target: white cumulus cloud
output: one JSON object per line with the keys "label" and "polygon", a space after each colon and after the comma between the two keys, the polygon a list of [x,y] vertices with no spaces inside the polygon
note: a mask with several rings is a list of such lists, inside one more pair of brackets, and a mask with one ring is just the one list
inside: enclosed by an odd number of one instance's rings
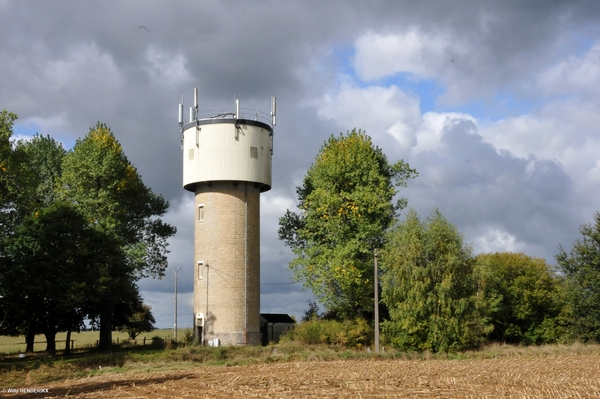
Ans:
{"label": "white cumulus cloud", "polygon": [[439,73],[442,66],[447,64],[455,54],[463,54],[464,50],[457,41],[453,40],[447,35],[437,35],[425,33],[416,28],[411,28],[404,32],[384,35],[371,32],[364,34],[355,41],[356,53],[354,65],[359,77],[366,81],[374,80],[404,72],[412,74],[417,79],[436,77]]}

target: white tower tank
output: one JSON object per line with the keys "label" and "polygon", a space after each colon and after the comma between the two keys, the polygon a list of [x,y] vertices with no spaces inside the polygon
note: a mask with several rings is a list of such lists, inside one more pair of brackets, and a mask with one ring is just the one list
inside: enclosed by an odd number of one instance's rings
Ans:
{"label": "white tower tank", "polygon": [[190,120],[185,124],[183,120],[183,104],[179,110],[183,156],[183,188],[195,193],[194,304],[194,331],[195,341],[207,345],[259,345],[260,341],[260,193],[271,189],[273,139],[273,127],[275,123],[275,98],[272,99],[271,114],[240,108],[238,99],[234,111],[202,111],[198,109],[197,90],[194,91],[194,107],[190,108]]}

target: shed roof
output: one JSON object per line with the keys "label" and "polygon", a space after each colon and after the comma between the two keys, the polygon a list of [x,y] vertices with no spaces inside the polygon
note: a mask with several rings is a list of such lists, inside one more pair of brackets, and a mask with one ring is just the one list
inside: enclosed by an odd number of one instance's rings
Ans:
{"label": "shed roof", "polygon": [[260,315],[262,319],[268,323],[284,323],[293,324],[296,322],[287,314],[277,314],[265,313],[261,313]]}

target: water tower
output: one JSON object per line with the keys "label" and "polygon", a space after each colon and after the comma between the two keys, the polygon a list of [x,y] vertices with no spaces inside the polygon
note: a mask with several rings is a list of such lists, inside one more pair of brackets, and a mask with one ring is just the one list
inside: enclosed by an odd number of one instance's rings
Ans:
{"label": "water tower", "polygon": [[270,114],[240,107],[239,100],[235,100],[235,109],[229,110],[216,109],[202,110],[198,109],[198,90],[194,89],[194,106],[190,108],[189,122],[184,122],[183,99],[179,107],[179,116],[183,155],[183,188],[195,193],[194,225],[195,229],[194,266],[194,337],[196,342],[206,345],[260,345],[260,193],[270,190],[272,173],[273,129],[275,125],[276,103],[272,97]]}

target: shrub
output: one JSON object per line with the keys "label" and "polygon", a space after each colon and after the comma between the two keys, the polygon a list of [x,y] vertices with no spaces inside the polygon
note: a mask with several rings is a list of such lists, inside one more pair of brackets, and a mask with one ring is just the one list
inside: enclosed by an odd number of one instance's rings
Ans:
{"label": "shrub", "polygon": [[188,344],[192,344],[194,339],[194,337],[193,330],[188,328],[189,329],[185,329],[184,338],[184,342]]}
{"label": "shrub", "polygon": [[374,335],[374,331],[364,319],[357,319],[355,320],[338,321],[332,320],[312,320],[303,322],[285,336],[281,341],[294,341],[309,345],[318,344],[322,344],[346,348],[361,348],[370,345]]}
{"label": "shrub", "polygon": [[152,337],[151,346],[157,348],[164,348],[165,346],[165,340],[161,337],[157,336],[153,336],[155,337]]}
{"label": "shrub", "polygon": [[477,306],[477,286],[474,277],[474,260],[469,246],[465,244],[459,231],[436,208],[428,218],[421,220],[414,209],[408,212],[406,219],[389,232],[385,249],[382,253],[381,260],[383,274],[382,281],[382,301],[388,307],[390,319],[383,323],[382,329],[391,344],[398,349],[439,352],[452,352],[477,347],[483,340],[488,327]]}

